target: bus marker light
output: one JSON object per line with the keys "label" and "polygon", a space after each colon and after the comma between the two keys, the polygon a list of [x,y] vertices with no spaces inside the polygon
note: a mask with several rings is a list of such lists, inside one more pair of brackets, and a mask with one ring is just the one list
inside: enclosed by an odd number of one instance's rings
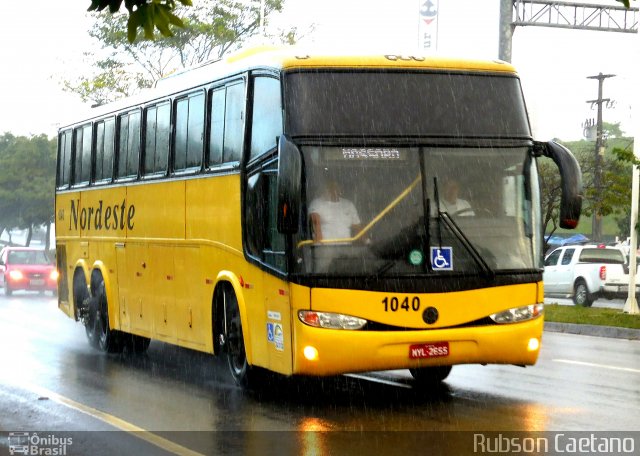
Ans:
{"label": "bus marker light", "polygon": [[314,347],[310,346],[306,346],[305,348],[304,346],[303,353],[305,358],[310,361],[316,361],[318,358],[318,350]]}
{"label": "bus marker light", "polygon": [[535,351],[539,349],[540,345],[540,343],[538,339],[536,338],[531,338],[528,343],[528,351]]}

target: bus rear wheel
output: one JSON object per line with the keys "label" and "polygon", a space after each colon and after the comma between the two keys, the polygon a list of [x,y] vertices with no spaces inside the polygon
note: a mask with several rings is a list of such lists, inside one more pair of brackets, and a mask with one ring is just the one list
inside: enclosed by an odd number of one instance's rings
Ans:
{"label": "bus rear wheel", "polygon": [[86,329],[89,340],[93,346],[101,351],[109,353],[121,352],[123,348],[121,333],[111,329],[109,323],[108,306],[104,284],[104,280],[100,278],[97,286],[89,303],[89,313],[88,324]]}
{"label": "bus rear wheel", "polygon": [[433,367],[426,367],[409,369],[416,383],[425,386],[438,386],[450,373],[452,369],[452,366],[435,366]]}

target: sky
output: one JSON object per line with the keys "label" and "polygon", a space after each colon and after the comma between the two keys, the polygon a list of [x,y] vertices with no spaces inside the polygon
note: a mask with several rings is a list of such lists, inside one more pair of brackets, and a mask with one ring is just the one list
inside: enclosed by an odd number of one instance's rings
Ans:
{"label": "sky", "polygon": [[[536,27],[519,27],[514,31],[512,61],[520,75],[535,138],[541,140],[553,139],[574,140],[582,138],[582,123],[587,119],[596,117],[596,112],[587,101],[597,98],[597,81],[586,78],[600,73],[617,75],[604,83],[604,97],[615,100],[613,107],[604,110],[604,121],[621,122],[623,131],[632,134],[635,127],[631,118],[632,96],[640,91],[636,89],[640,80],[640,38],[635,34],[565,30]],[[89,59],[84,53],[93,50],[87,32],[91,22],[84,12],[90,0],[55,2],[48,0],[30,0],[28,9],[22,2],[0,1],[0,19],[4,25],[0,28],[0,131],[22,135],[41,134],[54,135],[59,122],[83,106],[76,96],[62,91],[61,81],[86,71]],[[403,54],[416,54],[419,48],[418,29],[420,0],[286,0],[284,13],[270,22],[271,26],[287,28],[297,26],[304,36],[299,43],[308,50],[372,52]],[[438,15],[437,54],[448,56],[496,59],[498,55],[499,0],[440,0]],[[612,0],[600,0],[604,4],[618,4]]]}

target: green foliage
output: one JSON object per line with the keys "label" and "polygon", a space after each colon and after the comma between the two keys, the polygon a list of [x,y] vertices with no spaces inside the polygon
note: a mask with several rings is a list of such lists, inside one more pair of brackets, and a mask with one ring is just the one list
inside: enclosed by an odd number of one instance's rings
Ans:
{"label": "green foliage", "polygon": [[[154,39],[155,35],[154,30],[157,29],[164,37],[170,37],[174,35],[169,25],[180,27],[184,27],[183,21],[174,12],[179,3],[185,6],[192,6],[191,0],[124,0],[125,7],[128,12],[127,27],[127,38],[130,43],[134,42],[137,36],[139,27],[143,30],[145,39]],[[91,0],[91,5],[87,11],[102,11],[108,7],[111,14],[118,12],[121,8],[123,0]]]}
{"label": "green foliage", "polygon": [[[95,69],[92,74],[79,76],[76,80],[62,82],[65,90],[76,93],[84,100],[97,104],[103,104],[135,93],[146,87],[151,87],[155,81],[172,73],[220,57],[229,50],[238,47],[257,32],[260,22],[258,5],[249,6],[236,0],[199,0],[196,6],[187,7],[177,5],[175,13],[181,17],[182,27],[173,28],[170,37],[161,32],[150,41],[146,35],[131,38],[129,25],[131,20],[131,14],[121,13],[117,8],[113,14],[95,14],[96,20],[88,34],[102,45],[102,52],[87,54],[87,58]],[[265,19],[275,12],[282,11],[283,0],[265,0]],[[108,7],[119,7],[123,2],[96,1],[94,10],[99,11]],[[275,39],[290,41],[295,39],[295,30],[286,35],[281,35]],[[151,5],[158,2],[151,2],[144,5]]]}
{"label": "green foliage", "polygon": [[632,314],[626,314],[617,309],[573,306],[551,304],[545,306],[545,321],[563,323],[586,324],[640,329],[640,316]]}
{"label": "green foliage", "polygon": [[622,131],[620,126],[620,122],[614,123],[604,122],[602,127],[603,131],[603,137],[608,138],[621,138],[624,136],[624,132]]}
{"label": "green foliage", "polygon": [[[601,187],[596,189],[594,184],[595,156],[595,145],[593,141],[578,141],[564,143],[575,155],[581,167],[583,179],[583,208],[580,226],[584,224],[586,219],[596,211],[603,216],[613,216],[619,220],[619,235],[624,235],[628,230],[629,217],[627,217],[631,195],[631,183],[632,175],[631,163],[619,158],[628,156],[633,144],[633,139],[622,137],[616,137],[618,133],[622,135],[617,124],[604,124],[612,133],[606,143],[605,155],[601,157]],[[560,184],[558,171],[554,164],[548,159],[539,159],[539,171],[542,191],[543,213],[543,224],[546,234],[552,234],[558,226],[558,211],[560,199]],[[625,225],[625,216],[627,229],[622,229]]]}
{"label": "green foliage", "polygon": [[48,139],[45,135],[29,137],[15,137],[8,132],[0,137],[0,229],[14,229],[12,228],[28,229],[53,222],[54,192],[56,152],[56,141]]}

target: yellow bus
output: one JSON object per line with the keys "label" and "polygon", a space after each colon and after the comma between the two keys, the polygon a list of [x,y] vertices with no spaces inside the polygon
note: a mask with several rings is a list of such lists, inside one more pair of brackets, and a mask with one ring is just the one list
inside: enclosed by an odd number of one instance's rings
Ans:
{"label": "yellow bus", "polygon": [[227,357],[232,376],[241,386],[251,386],[266,370],[285,375],[324,376],[352,372],[408,368],[419,384],[429,385],[444,380],[453,365],[464,363],[534,365],[538,355],[543,325],[541,202],[536,160],[545,155],[557,163],[563,182],[561,225],[576,226],[581,210],[581,174],[573,155],[559,144],[534,142],[517,73],[506,63],[394,55],[309,55],[289,49],[242,52],[160,81],[155,88],[133,98],[97,108],[60,128],[56,192],[56,232],[60,310],[84,324],[90,344],[105,352],[145,350],[152,339]]}

